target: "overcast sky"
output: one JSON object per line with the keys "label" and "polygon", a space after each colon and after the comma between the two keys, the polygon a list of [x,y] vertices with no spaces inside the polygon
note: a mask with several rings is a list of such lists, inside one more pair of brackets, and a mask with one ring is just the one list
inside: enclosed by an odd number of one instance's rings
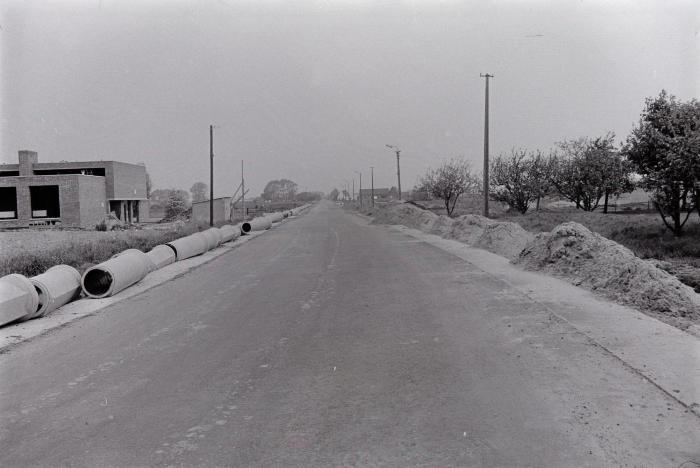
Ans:
{"label": "overcast sky", "polygon": [[329,191],[363,172],[363,185],[369,186],[369,166],[375,166],[375,188],[396,185],[396,160],[385,143],[401,147],[402,188],[411,188],[425,169],[451,157],[466,157],[480,173],[483,154],[484,82],[479,73],[491,73],[491,155],[519,147],[547,150],[558,140],[615,132],[622,141],[637,121],[645,99],[665,89],[684,100],[700,96],[700,2],[694,1],[375,1],[130,1],[126,0],[38,1],[3,0],[0,4],[0,72],[1,162],[16,163],[18,149],[38,150],[40,161],[112,159],[146,164],[156,188],[189,188],[197,180],[208,182],[209,124],[215,124],[215,196],[231,194],[240,180],[240,161],[245,159],[247,184],[257,196],[269,179],[290,178],[302,189]]}

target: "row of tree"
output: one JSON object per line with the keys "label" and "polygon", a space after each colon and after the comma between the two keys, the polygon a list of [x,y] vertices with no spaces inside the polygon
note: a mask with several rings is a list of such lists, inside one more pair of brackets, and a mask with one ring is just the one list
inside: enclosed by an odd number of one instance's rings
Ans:
{"label": "row of tree", "polygon": [[[695,208],[700,215],[700,103],[694,99],[683,103],[663,90],[658,97],[647,99],[639,121],[623,144],[616,147],[613,133],[595,138],[581,138],[557,143],[555,148],[546,155],[539,151],[512,150],[510,154],[497,157],[491,162],[489,188],[494,199],[505,203],[524,214],[533,204],[539,209],[540,200],[546,196],[556,196],[573,202],[578,210],[594,211],[602,204],[603,212],[607,213],[610,197],[633,191],[637,187],[644,189],[650,196],[666,227],[677,236],[682,235],[684,226]],[[448,215],[452,214],[460,194],[480,191],[479,181],[465,161],[451,160],[437,169],[428,169],[418,188],[444,200]]]}
{"label": "row of tree", "polygon": [[505,203],[522,213],[526,213],[533,202],[538,210],[540,201],[544,196],[555,195],[574,203],[577,209],[588,211],[595,211],[603,201],[603,212],[607,214],[610,197],[633,191],[635,187],[634,180],[633,166],[614,146],[614,134],[610,134],[593,139],[585,137],[558,143],[556,148],[547,157],[539,151],[513,150],[509,156],[501,155],[493,160],[491,166],[490,191],[494,199]]}

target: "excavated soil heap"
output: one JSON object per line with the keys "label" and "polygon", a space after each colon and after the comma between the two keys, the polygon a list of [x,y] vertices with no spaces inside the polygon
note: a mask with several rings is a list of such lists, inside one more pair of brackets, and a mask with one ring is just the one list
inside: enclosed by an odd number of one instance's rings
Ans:
{"label": "excavated soil heap", "polygon": [[415,206],[411,204],[403,203],[390,205],[384,208],[375,209],[374,215],[373,224],[399,224],[425,231],[429,231],[438,217],[438,215]]}
{"label": "excavated soil heap", "polygon": [[461,241],[475,247],[481,248],[505,257],[511,259],[517,258],[523,248],[535,237],[516,223],[494,221],[480,215],[464,215],[455,219],[451,230],[446,237]]}
{"label": "excavated soil heap", "polygon": [[410,204],[396,204],[375,210],[373,224],[399,224],[418,229],[424,232],[438,235],[442,237],[461,241],[475,247],[481,248],[511,259],[516,258],[522,249],[535,237],[516,223],[494,221],[479,215],[466,215],[453,219],[443,215],[439,216],[431,212]]}
{"label": "excavated soil heap", "polygon": [[454,220],[448,216],[440,215],[434,222],[431,229],[427,232],[438,235],[442,237],[447,237],[452,230],[454,225]]}
{"label": "excavated soil heap", "polygon": [[553,275],[568,279],[574,284],[583,286],[616,301],[666,315],[677,317],[700,317],[700,296],[673,276],[655,266],[652,262],[638,258],[628,249],[617,243],[592,232],[582,225],[574,222],[567,222],[556,227],[549,233],[540,234],[526,246],[514,263],[520,265],[529,270],[544,271]]}
{"label": "excavated soil heap", "polygon": [[484,229],[485,230],[474,245],[512,260],[518,257],[521,252],[525,247],[534,237],[532,234],[525,230],[519,224],[508,222],[493,222]]}

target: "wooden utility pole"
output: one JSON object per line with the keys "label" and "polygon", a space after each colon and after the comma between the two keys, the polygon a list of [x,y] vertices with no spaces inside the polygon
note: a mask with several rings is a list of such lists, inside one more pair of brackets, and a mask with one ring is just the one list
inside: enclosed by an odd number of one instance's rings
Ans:
{"label": "wooden utility pole", "polygon": [[401,184],[400,171],[400,154],[401,150],[397,147],[392,145],[387,144],[386,146],[391,149],[396,153],[397,167],[398,190],[398,197],[400,201],[402,198]]}
{"label": "wooden utility pole", "polygon": [[358,171],[354,171],[358,174],[359,174],[359,196],[360,208],[362,208],[362,191],[361,193],[362,187],[362,173]]}
{"label": "wooden utility pole", "polygon": [[371,167],[371,195],[372,207],[374,207],[374,193],[373,174],[373,167]]}
{"label": "wooden utility pole", "polygon": [[210,226],[214,226],[214,206],[213,208],[214,200],[214,182],[213,167],[214,163],[213,142],[213,125],[210,125],[210,204]]}
{"label": "wooden utility pole", "polygon": [[485,115],[484,138],[484,155],[483,182],[484,202],[483,215],[488,218],[489,214],[489,78],[494,76],[487,73],[488,74],[480,74],[480,77],[485,77]]}

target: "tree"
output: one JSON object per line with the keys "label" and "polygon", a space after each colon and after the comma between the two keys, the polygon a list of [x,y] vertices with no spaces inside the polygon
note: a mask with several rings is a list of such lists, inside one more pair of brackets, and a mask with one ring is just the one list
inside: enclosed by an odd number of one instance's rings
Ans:
{"label": "tree", "polygon": [[167,202],[171,197],[173,193],[177,193],[179,197],[183,199],[188,206],[190,197],[188,192],[184,190],[171,188],[169,189],[159,189],[153,190],[149,199],[151,205],[156,205],[165,206]]}
{"label": "tree", "polygon": [[465,193],[472,193],[477,191],[480,183],[478,178],[472,174],[469,163],[460,159],[453,159],[444,163],[436,169],[429,168],[426,173],[421,179],[420,184],[425,187],[430,194],[444,201],[447,214],[451,217],[460,196]]}
{"label": "tree", "polygon": [[681,236],[694,204],[700,202],[698,193],[700,178],[700,103],[694,99],[687,102],[681,102],[663,90],[658,97],[646,99],[638,126],[634,127],[626,142],[623,151],[642,177],[640,185],[653,193],[654,204],[662,219],[665,226],[676,236]]}
{"label": "tree", "polygon": [[196,203],[197,202],[205,201],[209,199],[207,192],[209,188],[207,184],[202,182],[196,182],[190,189],[192,196],[192,202]]}
{"label": "tree", "polygon": [[536,202],[536,210],[539,211],[541,199],[550,194],[552,190],[551,175],[552,167],[548,158],[546,157],[538,150],[532,157],[530,171],[530,182],[532,185],[532,189]]}
{"label": "tree", "polygon": [[594,211],[599,205],[601,199],[605,197],[605,212],[607,212],[607,202],[610,195],[633,191],[633,185],[630,178],[630,166],[626,164],[621,156],[614,148],[614,134],[609,133],[603,137],[592,139],[586,137],[558,143],[558,148],[550,158],[550,181],[552,185],[561,196],[575,203],[576,207],[588,211]]}
{"label": "tree", "polygon": [[261,196],[265,201],[293,201],[298,187],[296,183],[287,179],[281,179],[279,180],[272,180],[267,183]]}
{"label": "tree", "polygon": [[532,201],[536,201],[539,208],[539,199],[547,194],[549,187],[547,162],[540,152],[532,153],[522,149],[517,150],[513,149],[509,157],[501,155],[495,158],[491,163],[490,190],[493,198],[498,201],[503,202],[525,215]]}
{"label": "tree", "polygon": [[337,201],[339,195],[339,191],[335,188],[330,192],[329,197],[329,199],[333,201]]}
{"label": "tree", "polygon": [[168,198],[165,203],[165,218],[173,218],[181,215],[188,210],[188,200],[189,196],[187,194],[184,190],[171,190]]}
{"label": "tree", "polygon": [[323,192],[301,192],[296,195],[295,200],[297,201],[306,202],[310,202],[320,200],[323,198]]}

